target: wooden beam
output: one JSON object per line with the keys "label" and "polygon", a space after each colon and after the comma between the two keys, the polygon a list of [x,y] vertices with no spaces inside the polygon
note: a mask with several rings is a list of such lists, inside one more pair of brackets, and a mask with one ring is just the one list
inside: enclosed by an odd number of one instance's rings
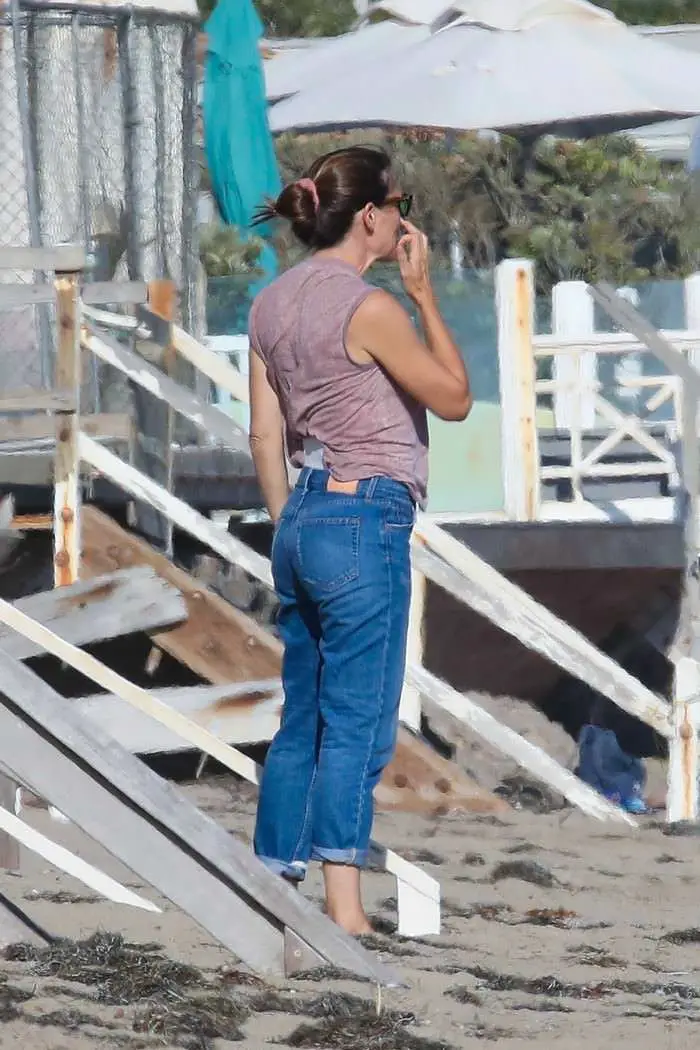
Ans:
{"label": "wooden beam", "polygon": [[[248,683],[213,686],[209,685],[148,690],[156,699],[205,728],[228,745],[262,743],[271,740],[279,727],[282,699],[279,680],[272,679],[276,686],[261,689],[266,683]],[[71,701],[85,716],[93,720],[125,749],[136,755],[170,754],[191,749],[189,742],[122,700],[114,694],[100,694]]]}
{"label": "wooden beam", "polygon": [[631,333],[637,337],[643,345],[668,368],[671,373],[679,377],[696,400],[700,397],[700,373],[688,360],[685,354],[678,350],[625,299],[621,298],[613,287],[605,281],[589,287],[590,293],[612,319],[622,327],[625,333]]}
{"label": "wooden beam", "polygon": [[233,536],[225,529],[215,524],[184,502],[84,434],[80,434],[79,443],[81,458],[96,470],[138,499],[144,500],[163,513],[177,526],[209,547],[232,563],[237,565],[272,588],[272,578],[269,560],[261,556]]}
{"label": "wooden beam", "polygon": [[92,506],[84,510],[82,573],[87,577],[111,572],[129,566],[148,566],[182,594],[187,610],[187,619],[180,625],[165,632],[150,632],[153,642],[200,677],[216,685],[228,685],[241,681],[269,679],[280,675],[282,644],[249,617],[168,560],[142,540],[128,532],[107,515]]}
{"label": "wooden beam", "polygon": [[74,669],[109,692],[113,692],[121,698],[182,737],[188,742],[191,748],[199,750],[218,760],[221,764],[235,772],[238,768],[235,753],[216,736],[152,696],[149,692],[134,684],[86,652],[67,642],[58,635],[27,615],[7,601],[0,599],[0,622]]}
{"label": "wooden beam", "polygon": [[[96,305],[107,304],[138,304],[146,301],[146,285],[142,282],[96,282],[82,285],[80,296],[83,303]],[[51,286],[46,284],[35,284],[18,283],[0,285],[0,310],[51,303],[55,303],[55,294]]]}
{"label": "wooden beam", "polygon": [[421,515],[414,535],[413,562],[427,577],[524,644],[604,695],[629,713],[645,722],[666,738],[671,735],[670,712],[668,706],[608,656],[601,652],[578,631],[564,622],[495,570],[466,547]]}
{"label": "wooden beam", "polygon": [[604,797],[554,760],[543,751],[500,722],[469,698],[459,693],[421,667],[411,666],[407,670],[407,676],[414,686],[426,697],[473,730],[500,752],[509,756],[538,779],[548,784],[588,815],[601,820],[614,820],[636,827],[636,821],[620,808],[607,801]]}
{"label": "wooden beam", "polygon": [[60,388],[74,391],[75,405],[57,414],[55,422],[56,434],[54,490],[54,584],[58,587],[73,583],[78,579],[80,552],[80,468],[78,440],[79,430],[79,404],[81,381],[79,283],[79,271],[56,275],[55,286],[57,305],[57,350],[55,370],[55,381]]}
{"label": "wooden beam", "polygon": [[0,708],[0,735],[14,775],[41,796],[49,797],[61,812],[194,919],[248,965],[260,972],[284,975],[285,931],[290,931],[309,945],[321,962],[350,970],[381,984],[398,984],[397,976],[278,877],[271,873],[234,837],[191,804],[187,798],[86,720],[26,667],[0,653],[0,675],[7,700]]}
{"label": "wooden beam", "polygon": [[[450,812],[495,813],[511,813],[510,805],[490,791],[481,787],[456,763],[444,758],[428,743],[405,728],[400,726],[395,753],[374,793],[377,807],[383,810],[397,810],[425,815],[444,815]],[[407,676],[407,683],[421,696],[413,681]]]}
{"label": "wooden beam", "polygon": [[73,390],[62,390],[40,391],[29,389],[20,390],[0,398],[0,413],[52,412],[72,410],[75,406],[75,394]]}
{"label": "wooden beam", "polygon": [[[153,396],[150,389],[130,380],[130,386],[135,418],[135,438],[130,463],[150,479],[163,487],[168,493],[173,493],[173,449],[175,414],[169,402]],[[173,550],[173,526],[168,517],[154,509],[148,502],[136,501],[133,507],[134,515],[130,522],[137,531],[171,557]],[[174,352],[168,345],[167,336],[164,345],[139,331],[135,335],[134,347],[136,360],[144,361],[159,375],[174,381],[172,373],[172,360]],[[172,281],[160,280],[148,283],[149,316],[154,316],[168,334],[177,305],[176,287]]]}
{"label": "wooden beam", "polygon": [[178,353],[220,388],[230,394],[237,400],[247,404],[249,400],[248,378],[238,371],[221,355],[206,347],[188,333],[175,324],[172,330],[174,346]]}
{"label": "wooden beam", "polygon": [[503,471],[506,514],[514,520],[535,520],[538,516],[540,494],[539,475],[540,467],[536,421],[535,362],[532,342],[534,331],[534,280],[533,263],[515,259],[502,262],[496,269],[496,303],[498,323],[498,342]]}
{"label": "wooden beam", "polygon": [[192,392],[181,386],[157,368],[147,362],[144,358],[121,346],[107,335],[98,336],[84,328],[82,345],[102,360],[123,373],[133,382],[141,386],[157,399],[166,403],[190,421],[235,449],[248,451],[248,436],[242,428],[218,408],[206,404]]}
{"label": "wooden beam", "polygon": [[[20,859],[19,844],[16,838],[9,834],[6,829],[0,823],[0,869],[17,873],[20,869]],[[0,769],[0,807],[15,812],[18,784]]]}
{"label": "wooden beam", "polygon": [[[67,642],[80,646],[145,630],[161,629],[181,622],[187,617],[187,606],[177,590],[148,567],[134,567],[87,580],[56,590],[36,594],[19,600],[14,608],[57,634]],[[0,624],[0,650],[16,659],[24,660],[43,653],[45,648]]]}
{"label": "wooden beam", "polygon": [[40,856],[54,867],[75,878],[107,899],[115,903],[119,903],[154,913],[161,914],[159,907],[118,882],[95,867],[47,837],[23,821],[13,813],[0,805],[0,830],[14,841]]}
{"label": "wooden beam", "polygon": [[[56,430],[55,420],[49,416],[34,415],[2,420],[0,424],[0,451],[3,443],[54,439]],[[132,435],[132,424],[130,416],[126,413],[82,415],[80,421],[80,429],[94,439],[108,438],[129,443]]]}
{"label": "wooden beam", "polygon": [[84,269],[86,264],[86,256],[83,247],[78,245],[59,245],[59,246],[35,248],[14,246],[0,246],[0,269],[22,271],[36,270],[49,272],[76,271]]}

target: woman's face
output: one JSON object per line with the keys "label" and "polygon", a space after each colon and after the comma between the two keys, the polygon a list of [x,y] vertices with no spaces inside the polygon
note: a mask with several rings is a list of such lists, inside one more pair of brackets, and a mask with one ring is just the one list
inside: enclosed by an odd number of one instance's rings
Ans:
{"label": "woman's face", "polygon": [[392,183],[384,205],[376,210],[375,244],[378,258],[384,261],[390,261],[395,259],[398,242],[402,234],[401,217],[405,205],[401,204],[407,199],[398,186]]}

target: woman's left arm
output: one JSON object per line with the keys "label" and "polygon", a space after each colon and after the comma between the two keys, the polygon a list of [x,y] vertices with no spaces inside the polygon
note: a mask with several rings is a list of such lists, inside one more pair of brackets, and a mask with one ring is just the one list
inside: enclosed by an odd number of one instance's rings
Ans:
{"label": "woman's left arm", "polygon": [[250,399],[251,417],[249,441],[253,460],[265,503],[272,520],[277,521],[290,494],[283,435],[283,418],[278,399],[268,380],[265,364],[257,353],[251,348],[250,357]]}

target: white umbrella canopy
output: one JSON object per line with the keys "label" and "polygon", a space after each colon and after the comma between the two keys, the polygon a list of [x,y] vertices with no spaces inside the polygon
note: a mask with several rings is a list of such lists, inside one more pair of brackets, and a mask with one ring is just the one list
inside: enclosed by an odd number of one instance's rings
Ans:
{"label": "white umbrella canopy", "polygon": [[427,26],[397,24],[392,21],[384,21],[324,42],[310,48],[280,53],[264,62],[266,93],[268,102],[275,102],[306,90],[323,90],[345,71],[352,71],[352,76],[357,76],[361,69],[381,64],[409,44],[426,38],[431,34]]}
{"label": "white umbrella canopy", "polygon": [[[700,57],[635,33],[609,13],[583,0],[456,0],[447,7],[444,0],[425,0],[425,9],[434,20],[430,26],[406,25],[419,0],[389,0],[372,8],[399,20],[360,29],[337,40],[334,62],[322,74],[319,55],[333,44],[317,49],[315,73],[309,66],[308,78],[297,94],[274,105],[269,114],[272,132],[378,126],[418,126],[458,130],[495,130],[536,135],[551,130],[582,137],[700,113]],[[358,59],[342,58],[341,41],[353,38]],[[377,45],[371,53],[358,46],[374,32]]]}

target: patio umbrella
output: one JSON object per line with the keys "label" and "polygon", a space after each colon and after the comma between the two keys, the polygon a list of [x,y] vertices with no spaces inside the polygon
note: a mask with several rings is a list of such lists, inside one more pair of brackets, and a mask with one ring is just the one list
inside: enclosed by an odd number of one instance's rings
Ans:
{"label": "patio umbrella", "polygon": [[[273,131],[349,128],[356,126],[419,126],[458,130],[495,130],[532,136],[551,131],[582,137],[636,127],[651,122],[700,113],[700,57],[637,34],[607,12],[581,0],[456,0],[421,33],[405,36],[406,44],[399,46],[400,25],[395,23],[393,47],[371,61],[363,59],[336,66],[336,76],[310,81],[295,94],[271,107],[269,120]],[[380,6],[389,16],[413,6],[410,0]],[[358,37],[371,31],[367,28],[355,31]]]}
{"label": "patio umbrella", "polygon": [[[275,196],[279,193],[280,181],[267,115],[263,77],[258,46],[263,29],[251,0],[220,0],[205,26],[208,42],[203,101],[205,152],[214,195],[222,217],[227,224],[238,226],[245,238],[254,212],[265,196]],[[275,270],[274,252],[268,246],[260,262],[269,277]]]}

